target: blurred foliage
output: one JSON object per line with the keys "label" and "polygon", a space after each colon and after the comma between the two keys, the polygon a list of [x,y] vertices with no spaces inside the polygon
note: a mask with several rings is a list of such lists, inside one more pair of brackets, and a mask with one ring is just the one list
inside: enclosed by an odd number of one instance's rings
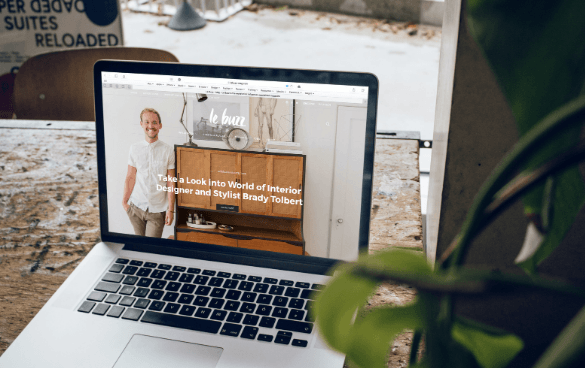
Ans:
{"label": "blurred foliage", "polygon": [[[574,163],[585,159],[585,143],[578,141],[585,117],[585,97],[581,95],[585,87],[585,1],[468,0],[467,7],[469,28],[491,66],[514,115],[521,137],[519,141],[493,172],[478,193],[460,231],[434,268],[428,265],[424,254],[403,249],[393,249],[373,255],[363,255],[356,263],[339,266],[327,287],[318,298],[315,307],[319,330],[332,347],[347,354],[349,361],[362,368],[382,368],[387,366],[389,348],[396,335],[406,330],[414,331],[410,366],[440,368],[468,367],[505,368],[523,348],[523,340],[511,333],[456,316],[453,310],[453,297],[517,292],[526,288],[550,289],[585,299],[585,290],[560,281],[553,281],[538,274],[537,267],[561,242],[585,202],[585,186]],[[518,265],[528,272],[524,276],[468,270],[462,266],[469,244],[503,209],[521,195],[526,214],[544,238]],[[585,355],[585,307],[551,345],[536,364],[536,368],[571,367]],[[398,282],[414,286],[418,292],[416,300],[410,305],[376,308],[365,312],[368,299],[384,282]],[[425,352],[420,362],[416,361],[421,336],[425,336]]]}

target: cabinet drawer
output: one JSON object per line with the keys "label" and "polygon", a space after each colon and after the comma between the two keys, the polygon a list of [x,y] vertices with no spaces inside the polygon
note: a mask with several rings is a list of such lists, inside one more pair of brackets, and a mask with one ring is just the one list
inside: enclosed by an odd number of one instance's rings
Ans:
{"label": "cabinet drawer", "polygon": [[196,242],[208,244],[221,245],[225,246],[238,247],[238,240],[224,236],[220,234],[212,234],[200,232],[190,231],[192,232],[177,232],[177,240]]}
{"label": "cabinet drawer", "polygon": [[248,240],[238,240],[238,247],[243,248],[261,250],[285,253],[303,255],[303,248],[301,245],[297,246],[284,242],[267,240],[259,239],[252,239]]}

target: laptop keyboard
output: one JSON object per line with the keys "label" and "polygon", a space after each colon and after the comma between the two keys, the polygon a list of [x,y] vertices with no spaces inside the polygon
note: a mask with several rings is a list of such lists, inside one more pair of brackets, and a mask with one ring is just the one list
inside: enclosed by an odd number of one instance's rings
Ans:
{"label": "laptop keyboard", "polygon": [[313,328],[312,313],[313,302],[323,285],[296,281],[202,269],[119,258],[104,275],[79,308],[79,312],[122,319],[216,334],[300,347],[306,347]]}

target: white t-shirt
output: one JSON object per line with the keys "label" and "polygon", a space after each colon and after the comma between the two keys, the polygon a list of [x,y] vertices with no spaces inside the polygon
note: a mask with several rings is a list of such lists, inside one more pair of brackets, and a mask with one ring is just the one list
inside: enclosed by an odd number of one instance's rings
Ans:
{"label": "white t-shirt", "polygon": [[133,144],[130,148],[128,164],[137,169],[135,185],[129,200],[130,203],[143,210],[152,213],[163,212],[167,210],[168,204],[168,192],[161,190],[157,190],[157,184],[165,188],[167,182],[161,179],[167,177],[167,170],[175,169],[175,158],[173,150],[169,145],[159,140],[151,144],[145,141],[143,141]]}

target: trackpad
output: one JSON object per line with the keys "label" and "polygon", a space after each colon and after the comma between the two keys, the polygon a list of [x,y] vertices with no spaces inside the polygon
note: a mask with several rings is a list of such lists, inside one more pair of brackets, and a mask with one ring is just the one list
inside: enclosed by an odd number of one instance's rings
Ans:
{"label": "trackpad", "polygon": [[142,368],[146,367],[159,368],[165,368],[169,367],[178,368],[215,368],[223,351],[222,348],[153,337],[144,335],[134,334],[130,341],[118,359],[113,368]]}

